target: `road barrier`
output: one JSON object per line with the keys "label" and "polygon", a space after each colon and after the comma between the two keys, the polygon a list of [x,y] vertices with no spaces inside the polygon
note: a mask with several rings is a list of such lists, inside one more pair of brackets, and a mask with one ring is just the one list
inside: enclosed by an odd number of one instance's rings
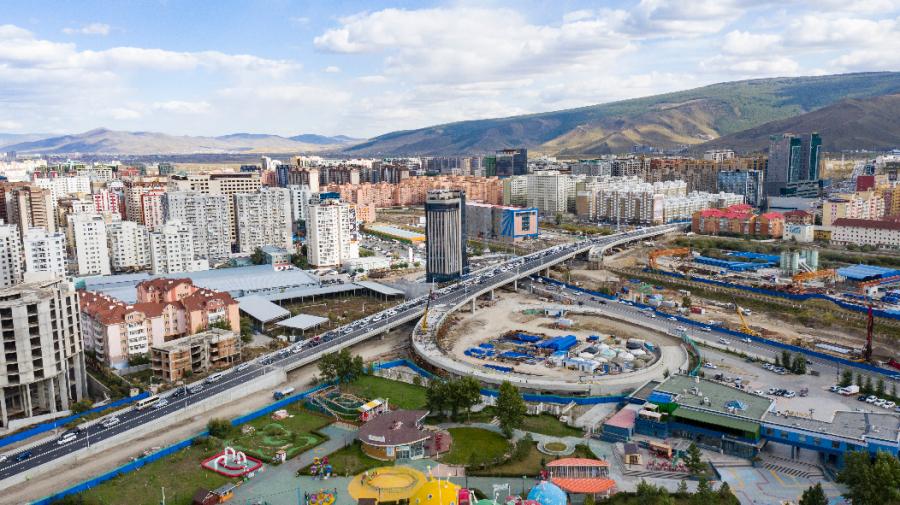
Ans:
{"label": "road barrier", "polygon": [[145,398],[149,396],[149,392],[143,392],[135,396],[121,399],[105,405],[93,408],[83,412],[48,422],[39,424],[31,428],[0,438],[0,448],[55,429],[87,415],[128,404],[135,401]]}

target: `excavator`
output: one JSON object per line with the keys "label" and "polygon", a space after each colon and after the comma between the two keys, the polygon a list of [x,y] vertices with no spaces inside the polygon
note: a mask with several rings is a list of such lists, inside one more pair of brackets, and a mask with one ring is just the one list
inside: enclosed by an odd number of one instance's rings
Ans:
{"label": "excavator", "polygon": [[691,248],[671,248],[669,249],[662,249],[651,251],[648,255],[648,265],[651,270],[656,270],[658,267],[657,258],[662,257],[686,257],[691,255]]}

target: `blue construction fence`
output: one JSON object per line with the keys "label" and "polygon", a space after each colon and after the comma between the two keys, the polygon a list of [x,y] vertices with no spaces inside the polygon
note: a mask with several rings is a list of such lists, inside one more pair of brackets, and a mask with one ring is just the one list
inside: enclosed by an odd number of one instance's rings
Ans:
{"label": "blue construction fence", "polygon": [[[870,364],[857,362],[809,349],[758,336],[754,336],[717,325],[715,330],[740,338],[748,338],[753,341],[781,349],[841,364],[843,366],[856,368],[870,372],[889,375],[893,375],[898,372],[894,370],[878,367]],[[661,312],[656,308],[648,305],[632,302],[637,308],[651,309],[658,313],[667,317],[674,317],[680,322],[697,328],[701,328],[709,325],[680,316]],[[616,299],[616,297],[585,289],[548,278],[543,278],[545,282],[549,282],[557,285],[564,286],[569,289],[582,292],[596,296],[602,296],[608,299]],[[774,291],[748,287],[748,290],[765,294],[775,294],[793,297],[800,296],[812,297],[814,295],[794,295]],[[729,284],[716,281],[707,281],[725,287],[736,287]],[[668,274],[683,278],[683,274]]]}
{"label": "blue construction fence", "polygon": [[[167,447],[147,456],[139,458],[134,461],[121,466],[100,476],[81,483],[58,493],[33,502],[32,505],[48,505],[65,497],[87,491],[96,486],[106,482],[118,476],[126,474],[139,469],[144,466],[188,447],[192,444],[193,439],[188,439]],[[197,436],[204,436],[208,433],[204,431]]]}
{"label": "blue construction fence", "polygon": [[122,406],[147,397],[149,396],[149,392],[143,392],[132,397],[120,399],[102,406],[96,407],[83,412],[36,425],[26,430],[20,431],[1,438],[0,439],[0,447],[19,442],[40,434],[56,429],[82,417],[91,414],[101,412],[105,410]]}
{"label": "blue construction fence", "polygon": [[[850,303],[835,297],[829,295],[818,293],[796,294],[748,286],[738,285],[716,280],[693,277],[689,278],[685,275],[680,273],[657,270],[652,270],[648,268],[643,270],[650,273],[661,274],[677,278],[711,285],[725,288],[738,289],[759,294],[787,299],[795,301],[806,301],[812,299],[818,299],[831,302],[847,310],[864,313],[868,313],[868,307],[860,304]],[[900,320],[900,314],[879,309],[873,309],[873,316],[878,317],[895,320]]]}

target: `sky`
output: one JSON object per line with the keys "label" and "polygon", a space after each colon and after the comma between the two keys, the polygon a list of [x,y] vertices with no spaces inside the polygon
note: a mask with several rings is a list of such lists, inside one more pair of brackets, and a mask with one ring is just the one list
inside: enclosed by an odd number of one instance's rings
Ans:
{"label": "sky", "polygon": [[76,133],[96,128],[190,135],[219,135],[241,132],[293,135],[307,133],[361,137],[449,122],[564,109],[749,78],[871,71],[900,70],[900,0],[705,0],[539,1],[383,2],[259,0],[156,0],[80,1],[0,0],[0,133]]}

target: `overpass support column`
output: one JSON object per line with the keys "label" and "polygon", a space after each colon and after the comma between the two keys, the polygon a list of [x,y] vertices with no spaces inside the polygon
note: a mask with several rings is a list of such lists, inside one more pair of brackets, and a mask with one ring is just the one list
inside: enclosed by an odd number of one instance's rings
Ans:
{"label": "overpass support column", "polygon": [[476,310],[476,298],[473,297],[471,301],[471,312],[474,314]]}
{"label": "overpass support column", "polygon": [[518,292],[518,278],[515,278],[514,281],[514,291]]}
{"label": "overpass support column", "polygon": [[545,277],[550,277],[550,269],[548,266],[542,273],[541,275]]}
{"label": "overpass support column", "polygon": [[495,293],[493,289],[491,290],[490,291],[490,300],[493,301],[495,300]]}

